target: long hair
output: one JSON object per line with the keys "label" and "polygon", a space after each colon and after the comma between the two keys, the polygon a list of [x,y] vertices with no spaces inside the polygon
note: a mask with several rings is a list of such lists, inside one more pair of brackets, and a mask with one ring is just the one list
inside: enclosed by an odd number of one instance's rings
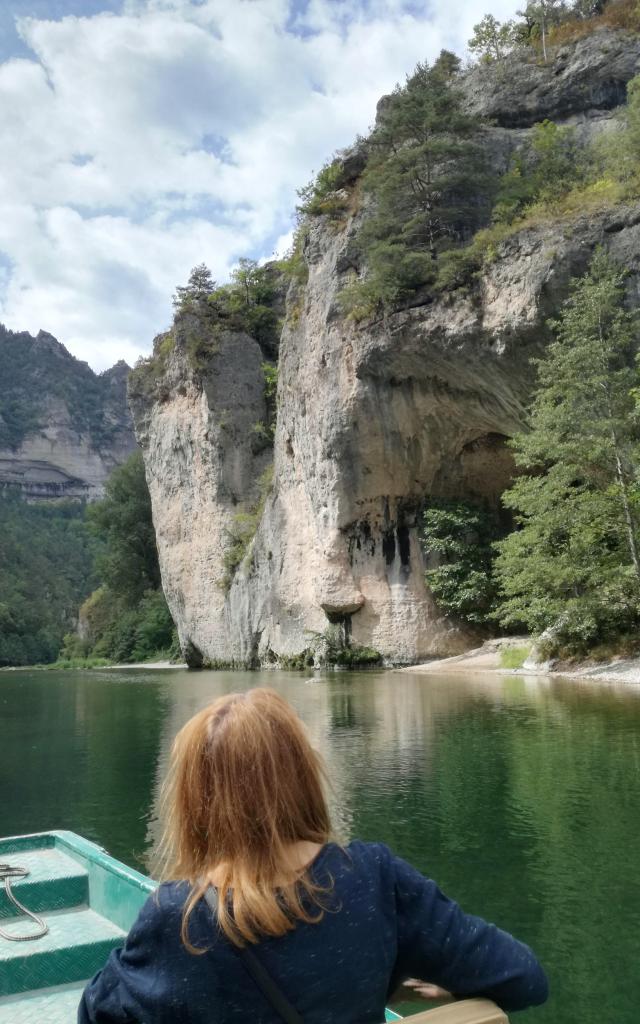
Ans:
{"label": "long hair", "polygon": [[208,886],[207,874],[216,869],[218,885],[218,923],[228,938],[237,945],[258,941],[261,935],[279,936],[295,927],[297,921],[315,922],[322,918],[321,890],[306,873],[292,872],[287,857],[289,845],[301,841],[323,844],[330,839],[331,827],[324,791],[324,765],[310,743],[304,726],[288,703],[272,689],[260,688],[221,697],[194,716],[179,732],[173,744],[171,762],[162,797],[164,831],[157,860],[162,880],[187,880],[191,886],[182,919],[182,940],[191,953],[205,952],[193,946],[188,937],[189,916]]}

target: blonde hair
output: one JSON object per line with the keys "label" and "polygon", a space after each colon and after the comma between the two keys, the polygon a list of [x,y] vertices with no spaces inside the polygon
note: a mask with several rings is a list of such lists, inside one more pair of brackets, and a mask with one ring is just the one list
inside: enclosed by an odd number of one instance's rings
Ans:
{"label": "blonde hair", "polygon": [[331,828],[323,784],[325,776],[323,763],[311,745],[304,726],[288,703],[272,689],[260,688],[223,696],[194,716],[179,732],[173,744],[170,768],[164,787],[162,806],[165,827],[157,861],[162,880],[186,880],[192,885],[182,919],[182,940],[191,953],[205,952],[193,946],[188,937],[189,916],[209,885],[208,874],[216,867],[219,894],[218,921],[226,936],[237,945],[257,941],[261,935],[279,936],[295,927],[297,921],[317,922],[322,917],[321,890],[305,873],[287,871],[288,845],[301,841],[324,845],[330,838]]}

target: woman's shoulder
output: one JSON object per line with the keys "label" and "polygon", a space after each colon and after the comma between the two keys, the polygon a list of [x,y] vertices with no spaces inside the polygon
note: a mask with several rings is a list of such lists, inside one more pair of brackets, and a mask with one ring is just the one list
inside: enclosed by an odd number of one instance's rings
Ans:
{"label": "woman's shoulder", "polygon": [[168,881],[162,883],[149,895],[140,912],[140,916],[146,923],[161,918],[166,919],[176,915],[181,917],[184,906],[188,899],[192,888],[187,881]]}
{"label": "woman's shoulder", "polygon": [[329,843],[327,848],[338,851],[346,858],[352,860],[370,863],[387,863],[394,858],[394,855],[388,846],[381,842],[376,842],[366,841],[356,838],[345,844],[337,843]]}
{"label": "woman's shoulder", "polygon": [[394,856],[390,849],[384,843],[363,841],[359,839],[354,839],[344,844],[333,842],[326,845],[316,863],[317,867],[324,867],[332,873],[348,874],[352,873],[369,875],[373,874],[384,875],[393,869]]}

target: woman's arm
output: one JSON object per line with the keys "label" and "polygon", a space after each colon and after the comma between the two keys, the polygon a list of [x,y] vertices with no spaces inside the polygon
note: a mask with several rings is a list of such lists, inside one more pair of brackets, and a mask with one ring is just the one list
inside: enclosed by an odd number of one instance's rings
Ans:
{"label": "woman's arm", "polygon": [[507,1012],[543,1003],[548,997],[548,983],[544,972],[530,948],[507,933],[477,917],[465,914],[455,902],[444,895],[433,881],[426,878],[404,861],[392,856],[394,872],[398,930],[398,957],[396,973],[400,977],[419,977],[434,983],[458,996],[482,996],[492,999]]}
{"label": "woman's arm", "polygon": [[157,894],[152,894],[143,906],[122,947],[112,951],[103,968],[88,984],[83,993],[78,1012],[77,1024],[137,1024],[142,1021],[157,1024],[179,1018],[181,1007],[175,1006],[175,989],[171,982],[173,974],[168,953],[175,924],[171,919],[171,909],[161,905]]}

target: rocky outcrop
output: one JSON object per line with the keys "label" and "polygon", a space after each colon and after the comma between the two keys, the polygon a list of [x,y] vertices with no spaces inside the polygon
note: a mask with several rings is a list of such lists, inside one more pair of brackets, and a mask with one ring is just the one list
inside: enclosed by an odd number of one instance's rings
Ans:
{"label": "rocky outcrop", "polygon": [[552,61],[545,63],[533,54],[528,60],[521,50],[509,55],[498,70],[494,66],[480,63],[468,74],[465,85],[469,111],[477,116],[491,119],[499,126],[509,128],[528,127],[546,118],[557,121],[575,117],[597,116],[598,112],[613,110],[625,102],[627,82],[640,72],[640,48],[637,34],[608,28],[603,28],[555,50]]}
{"label": "rocky outcrop", "polygon": [[125,460],[135,447],[132,423],[126,401],[126,385],[129,368],[123,361],[97,376],[87,364],[76,359],[52,336],[42,331],[35,338],[26,333],[14,333],[0,327],[0,357],[3,369],[0,385],[0,486],[19,490],[29,500],[60,498],[93,499],[102,495],[105,481],[112,469]]}
{"label": "rocky outcrop", "polygon": [[[151,492],[164,588],[189,659],[264,664],[301,654],[331,624],[338,623],[352,644],[376,648],[388,662],[409,663],[464,650],[477,640],[468,629],[441,616],[426,586],[418,526],[427,496],[482,497],[495,502],[515,471],[506,440],[523,425],[533,377],[531,358],[542,351],[549,337],[548,321],[568,293],[570,279],[584,271],[596,246],[601,244],[629,268],[629,300],[638,305],[640,282],[640,206],[590,211],[589,215],[524,230],[503,242],[471,288],[425,299],[380,321],[358,325],[342,316],[338,296],[353,271],[353,242],[363,210],[354,209],[341,223],[322,216],[310,219],[304,253],[309,281],[291,286],[279,355],[278,415],[273,454],[273,477],[268,492],[257,483],[271,455],[255,449],[253,425],[264,418],[259,349],[246,335],[228,335],[212,344],[215,351],[203,372],[195,373],[188,357],[188,334],[206,338],[210,329],[204,320],[181,330],[153,388],[132,391],[132,407]],[[553,70],[527,69],[540,83],[520,104],[506,103],[500,82],[490,95],[471,81],[468,94],[482,96],[483,110],[501,123],[485,129],[486,144],[503,164],[524,136],[523,126],[554,112]],[[576,89],[566,88],[565,115],[583,112],[583,132],[600,131],[601,115],[591,107],[612,105],[580,72],[590,43],[582,40],[569,54]],[[227,563],[239,515],[253,514],[257,526],[230,584]],[[637,70],[637,37],[631,47],[617,34],[616,80],[625,81]],[[344,183],[348,188],[362,168],[362,150],[356,150],[345,160]],[[604,82],[603,63],[595,69]]]}
{"label": "rocky outcrop", "polygon": [[[262,350],[247,334],[214,333],[215,327],[206,319],[191,315],[182,318],[172,334],[157,340],[156,348],[164,342],[171,348],[152,400],[133,375],[130,398],[138,439],[144,453],[165,595],[190,662],[241,660],[252,639],[232,645],[231,636],[239,632],[229,613],[225,562],[240,516],[247,516],[260,498],[260,479],[273,457],[254,427],[266,421]],[[196,336],[202,344],[210,343],[211,352],[205,371],[195,371],[189,357],[189,342]]]}

